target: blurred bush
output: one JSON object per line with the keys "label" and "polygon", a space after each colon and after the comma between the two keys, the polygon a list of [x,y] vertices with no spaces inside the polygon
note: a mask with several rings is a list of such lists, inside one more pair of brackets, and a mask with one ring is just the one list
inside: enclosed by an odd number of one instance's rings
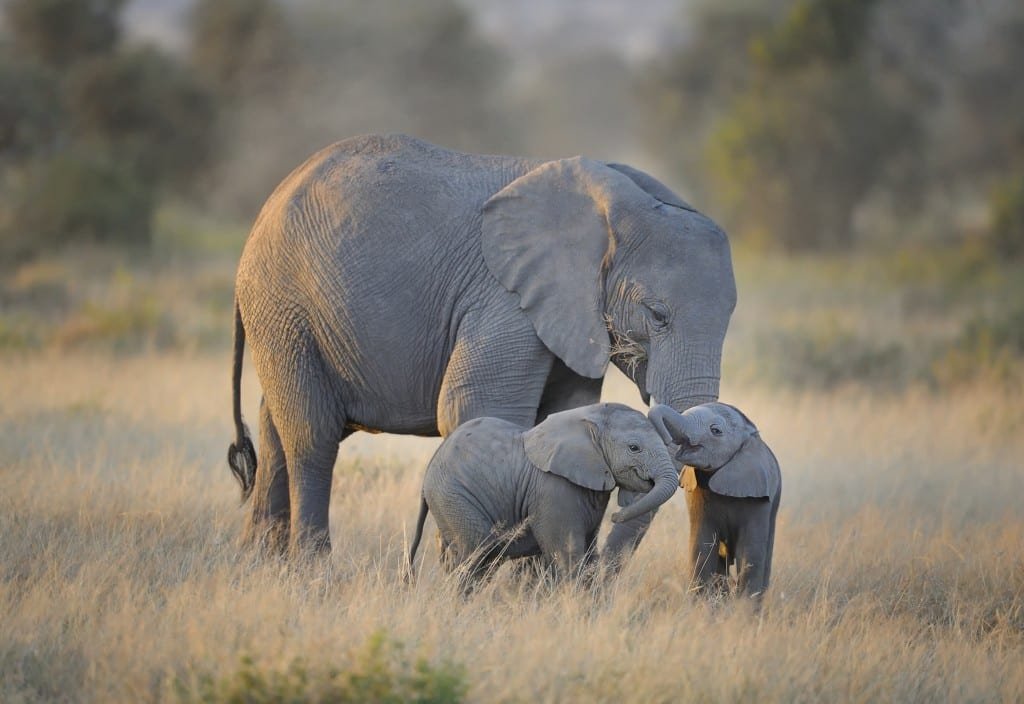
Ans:
{"label": "blurred bush", "polygon": [[930,368],[930,380],[939,387],[947,388],[981,378],[986,378],[1004,385],[1011,383],[1020,386],[1024,380],[1021,374],[1021,362],[1024,358],[1024,305],[1019,301],[1015,301],[1006,309],[993,314],[972,316],[964,323],[958,336],[934,358]]}
{"label": "blurred bush", "polygon": [[833,319],[817,325],[805,325],[788,329],[782,328],[761,333],[757,338],[758,364],[764,375],[763,381],[788,387],[829,389],[852,382],[881,386],[903,387],[908,377],[908,360],[905,351],[900,344],[891,341],[881,342],[850,329]]}
{"label": "blurred bush", "polygon": [[932,337],[914,340],[907,336],[884,340],[869,332],[858,331],[832,322],[760,331],[755,338],[757,353],[752,367],[741,371],[760,383],[788,388],[829,390],[846,385],[867,386],[880,391],[901,391],[909,386],[922,385],[937,390],[949,390],[978,381],[1021,387],[1024,382],[1024,309],[1016,308],[985,316],[974,314],[967,319],[952,338]]}
{"label": "blurred bush", "polygon": [[455,704],[465,700],[468,688],[463,667],[446,662],[435,665],[424,659],[411,660],[406,656],[403,644],[387,637],[382,631],[372,635],[362,651],[354,654],[345,668],[326,667],[311,668],[302,659],[295,659],[283,670],[261,668],[249,657],[244,657],[237,671],[221,679],[202,673],[194,685],[181,676],[175,681],[173,689],[179,701],[209,704],[245,702],[262,702],[273,704],[294,702],[352,704],[366,702],[405,704]]}
{"label": "blurred bush", "polygon": [[177,342],[174,321],[156,298],[143,296],[139,298],[126,301],[117,307],[110,308],[88,303],[66,320],[56,331],[50,342],[61,349],[91,347],[112,352],[167,349],[174,347]]}
{"label": "blurred bush", "polygon": [[989,243],[993,251],[1001,257],[1016,259],[1024,258],[1024,174],[1009,179],[998,185],[993,195],[991,205],[992,221],[989,237]]}
{"label": "blurred bush", "polygon": [[22,258],[42,250],[51,250],[73,241],[111,242],[117,244],[136,244],[147,240],[156,196],[129,164],[103,149],[76,146],[66,150],[55,150],[53,155],[39,156],[29,163],[19,175],[17,185],[11,189],[12,204],[3,234],[4,249],[14,258]]}

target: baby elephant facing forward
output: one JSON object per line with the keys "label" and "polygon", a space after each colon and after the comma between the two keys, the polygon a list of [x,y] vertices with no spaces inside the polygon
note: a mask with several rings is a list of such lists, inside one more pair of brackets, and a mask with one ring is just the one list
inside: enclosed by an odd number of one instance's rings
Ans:
{"label": "baby elephant facing forward", "polygon": [[682,476],[690,517],[690,567],[696,588],[713,593],[727,586],[730,564],[736,567],[738,593],[759,596],[767,589],[770,579],[776,519],[781,497],[781,475],[778,462],[753,423],[735,407],[718,401],[693,407],[681,414],[666,405],[654,405],[648,416],[667,444],[676,450],[676,460],[686,466]]}
{"label": "baby elephant facing forward", "polygon": [[496,418],[479,418],[461,425],[443,442],[429,463],[423,487],[420,513],[409,557],[412,568],[428,509],[433,512],[440,534],[442,564],[449,570],[467,563],[469,580],[480,576],[495,560],[541,555],[557,575],[571,574],[594,556],[595,540],[613,487],[649,493],[612,516],[614,522],[626,521],[655,509],[670,498],[678,485],[678,475],[667,448],[650,422],[642,413],[620,404],[595,404],[552,415],[530,430]]}

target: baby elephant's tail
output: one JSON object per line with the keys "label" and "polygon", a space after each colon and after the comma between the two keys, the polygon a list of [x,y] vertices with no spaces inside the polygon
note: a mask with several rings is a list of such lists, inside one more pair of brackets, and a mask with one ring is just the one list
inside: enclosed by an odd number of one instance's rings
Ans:
{"label": "baby elephant's tail", "polygon": [[415,575],[414,570],[414,563],[416,554],[422,535],[422,533],[429,510],[425,497],[421,496],[421,502],[419,514],[417,521],[416,529],[410,549],[408,571],[406,581],[411,582]]}

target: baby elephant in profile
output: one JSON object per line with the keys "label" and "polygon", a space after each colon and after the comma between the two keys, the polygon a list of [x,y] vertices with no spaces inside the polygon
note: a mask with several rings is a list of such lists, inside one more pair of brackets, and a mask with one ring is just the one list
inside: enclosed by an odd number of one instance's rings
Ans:
{"label": "baby elephant in profile", "polygon": [[738,593],[759,596],[768,588],[771,570],[776,517],[781,497],[781,475],[778,462],[752,422],[734,406],[713,402],[693,407],[681,414],[666,405],[654,405],[648,415],[666,443],[678,448],[676,460],[686,466],[680,483],[685,489],[690,518],[690,569],[695,583],[700,589],[721,588],[727,584],[730,564],[736,567]]}
{"label": "baby elephant in profile", "polygon": [[613,487],[648,493],[612,516],[614,522],[623,522],[649,512],[670,499],[678,485],[678,475],[667,448],[648,419],[642,413],[620,404],[596,404],[554,414],[530,430],[496,418],[482,417],[461,425],[442,443],[428,465],[421,496],[421,506],[409,560],[412,568],[428,510],[433,512],[440,534],[442,564],[449,570],[466,564],[470,583],[498,559],[540,556],[558,577],[571,574],[594,559],[596,537]]}

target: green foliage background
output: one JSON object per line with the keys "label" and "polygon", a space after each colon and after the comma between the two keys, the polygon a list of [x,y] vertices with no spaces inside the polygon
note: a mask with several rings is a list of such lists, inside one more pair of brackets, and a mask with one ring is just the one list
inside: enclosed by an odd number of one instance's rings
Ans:
{"label": "green foliage background", "polygon": [[[829,387],[847,383],[953,385],[981,373],[1013,379],[1022,357],[1019,279],[1024,257],[1024,7],[1012,0],[701,0],[679,4],[677,38],[652,55],[628,61],[613,45],[553,50],[534,63],[482,31],[474,7],[451,0],[372,4],[357,0],[194,0],[186,17],[181,45],[161,48],[124,31],[129,0],[6,0],[0,4],[0,346],[11,349],[108,345],[115,350],[215,347],[224,343],[231,288],[229,271],[247,227],[274,186],[310,153],[338,139],[363,132],[404,131],[458,149],[553,158],[579,153],[645,167],[725,226],[735,246],[740,285],[778,297],[769,318],[745,329],[743,302],[729,338],[758,358],[753,374],[785,385]],[[186,270],[203,281],[172,301],[173,278]],[[831,300],[832,307],[818,315],[819,299]],[[888,309],[902,328],[882,319]]]}

